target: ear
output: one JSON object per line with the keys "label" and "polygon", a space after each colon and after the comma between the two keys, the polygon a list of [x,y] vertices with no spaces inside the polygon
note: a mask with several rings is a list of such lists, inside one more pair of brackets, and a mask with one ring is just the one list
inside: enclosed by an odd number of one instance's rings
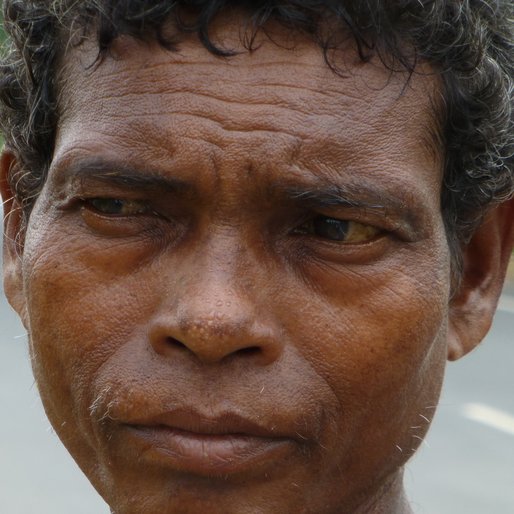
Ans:
{"label": "ear", "polygon": [[448,360],[456,360],[470,351],[481,342],[490,328],[502,289],[514,242],[514,198],[494,208],[476,231],[468,245],[464,248],[463,261],[463,273],[460,285],[450,304],[448,347]]}
{"label": "ear", "polygon": [[24,225],[23,213],[20,204],[15,198],[9,183],[9,176],[18,164],[14,154],[5,148],[0,157],[0,192],[3,202],[4,227],[3,238],[3,281],[5,294],[9,302],[19,315],[26,327],[26,315],[25,302],[24,298],[21,263],[21,257],[23,253]]}

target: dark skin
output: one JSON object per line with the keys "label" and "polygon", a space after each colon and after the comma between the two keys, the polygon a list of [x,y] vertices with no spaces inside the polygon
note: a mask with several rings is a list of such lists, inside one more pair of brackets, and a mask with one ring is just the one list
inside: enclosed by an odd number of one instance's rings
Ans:
{"label": "dark skin", "polygon": [[[26,232],[7,180],[8,169],[18,163],[8,148],[1,157],[2,195],[6,203],[4,282],[7,295],[29,332],[35,377],[50,421],[78,464],[117,514],[215,513],[410,514],[403,492],[402,467],[421,442],[437,403],[446,360],[460,357],[481,341],[492,320],[513,239],[511,203],[493,210],[464,253],[465,267],[459,290],[450,291],[451,259],[441,214],[442,158],[427,142],[438,82],[427,75],[415,75],[402,96],[405,76],[390,76],[379,62],[359,64],[351,47],[345,52],[351,71],[344,79],[330,72],[313,42],[298,41],[294,51],[265,40],[257,52],[223,60],[210,55],[197,41],[186,40],[177,54],[123,38],[98,68],[86,68],[97,52],[89,42],[63,57],[62,115],[48,179],[32,211]],[[237,26],[218,31],[221,39],[234,42]]]}

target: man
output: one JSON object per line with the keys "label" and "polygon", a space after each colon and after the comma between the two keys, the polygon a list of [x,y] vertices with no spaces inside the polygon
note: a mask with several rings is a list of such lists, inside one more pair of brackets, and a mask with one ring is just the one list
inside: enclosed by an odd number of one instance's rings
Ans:
{"label": "man", "polygon": [[402,469],[423,438],[438,398],[446,360],[459,358],[478,344],[490,327],[514,239],[512,96],[512,7],[510,2],[413,1],[401,2],[236,2],[92,1],[8,1],[4,2],[5,18],[13,43],[2,67],[0,97],[6,146],[1,159],[2,195],[5,203],[4,278],[6,295],[28,329],[34,372],[49,420],[78,464],[116,514],[229,513],[402,514],[412,512],[403,492]]}

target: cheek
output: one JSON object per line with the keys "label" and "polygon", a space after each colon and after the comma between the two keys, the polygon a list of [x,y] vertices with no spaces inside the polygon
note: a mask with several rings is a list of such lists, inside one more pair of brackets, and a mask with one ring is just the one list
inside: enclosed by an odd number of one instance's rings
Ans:
{"label": "cheek", "polygon": [[289,312],[295,312],[287,329],[296,334],[297,348],[329,386],[338,400],[338,411],[330,413],[332,421],[327,437],[347,455],[354,455],[345,464],[356,473],[369,474],[374,462],[376,469],[387,469],[406,460],[420,443],[432,417],[439,394],[445,366],[448,292],[446,255],[442,252],[439,261],[427,251],[425,257],[421,256],[413,262],[400,260],[387,266],[372,266],[357,273],[343,272],[317,273],[316,290],[306,294],[297,294],[296,298],[309,298],[308,303],[289,305]]}
{"label": "cheek", "polygon": [[299,315],[300,319],[308,319],[309,323],[301,337],[305,343],[299,345],[304,356],[332,386],[343,404],[350,403],[360,403],[364,413],[368,401],[396,393],[399,399],[404,389],[420,387],[430,367],[430,361],[445,358],[446,317],[437,298],[431,306],[414,291],[403,300],[397,296],[391,298],[391,291],[374,288],[373,293],[366,294],[366,304],[350,304],[343,308],[335,309],[322,304],[316,307],[316,311],[325,310],[324,314]]}
{"label": "cheek", "polygon": [[[94,246],[86,245],[75,235],[37,225],[38,239],[29,240],[24,257],[25,290],[29,319],[32,360],[35,375],[47,413],[54,426],[59,427],[63,422],[70,423],[70,416],[85,416],[97,393],[91,389],[95,378],[104,363],[122,344],[142,327],[150,312],[152,285],[135,273],[129,274],[111,272],[114,252],[123,252],[123,248],[113,248],[109,255],[100,257]],[[105,263],[100,266],[99,259],[106,259]]]}

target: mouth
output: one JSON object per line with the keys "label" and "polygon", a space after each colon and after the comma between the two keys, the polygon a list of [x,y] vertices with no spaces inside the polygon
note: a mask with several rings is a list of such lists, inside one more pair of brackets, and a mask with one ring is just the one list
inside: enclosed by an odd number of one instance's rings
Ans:
{"label": "mouth", "polygon": [[150,419],[138,420],[124,425],[130,444],[137,452],[141,461],[196,475],[208,477],[224,476],[248,472],[261,472],[267,467],[275,465],[297,449],[298,443],[294,438],[278,432],[274,426],[268,427],[232,413],[227,413],[214,417],[207,417],[193,411],[176,410]]}

